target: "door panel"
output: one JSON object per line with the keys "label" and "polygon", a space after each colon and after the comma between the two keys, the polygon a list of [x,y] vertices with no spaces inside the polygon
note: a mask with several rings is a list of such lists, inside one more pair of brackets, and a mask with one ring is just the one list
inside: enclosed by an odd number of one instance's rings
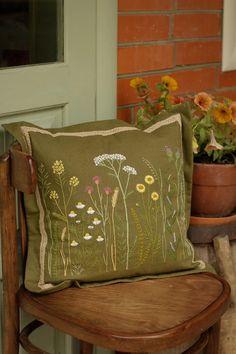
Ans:
{"label": "door panel", "polygon": [[[22,121],[28,121],[36,125],[40,126],[44,128],[52,128],[61,127],[64,125],[65,117],[65,106],[57,107],[56,106],[52,108],[46,108],[39,110],[19,113],[14,115],[3,117],[1,119],[1,124],[5,124],[10,123]],[[0,151],[5,151],[10,144],[12,143],[13,139],[0,125]]]}
{"label": "door panel", "polygon": [[[91,120],[115,118],[116,114],[116,62],[117,54],[116,50],[117,8],[117,0],[64,0],[64,24],[64,39],[58,36],[58,40],[64,43],[63,57],[65,62],[4,68],[0,69],[0,154],[12,143],[12,138],[2,129],[1,124],[20,121],[24,120],[46,128],[63,126]],[[54,354],[77,354],[79,349],[78,342],[45,326],[37,334],[32,336],[33,340],[40,345],[44,342],[44,349]],[[0,307],[1,315],[2,274],[0,266]],[[24,314],[22,318],[22,323],[28,323],[29,317]],[[44,2],[48,0],[30,0],[34,5],[37,1]],[[96,348],[96,352],[101,353],[104,349]],[[0,329],[0,353],[1,351],[1,327]]]}

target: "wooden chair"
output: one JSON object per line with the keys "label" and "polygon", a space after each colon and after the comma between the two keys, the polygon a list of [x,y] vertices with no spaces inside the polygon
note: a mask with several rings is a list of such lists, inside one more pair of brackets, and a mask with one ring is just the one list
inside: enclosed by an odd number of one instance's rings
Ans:
{"label": "wooden chair", "polygon": [[[26,254],[26,229],[22,199],[22,193],[33,193],[36,185],[36,166],[32,158],[17,148],[12,148],[9,153],[0,156],[0,218],[2,243],[4,320],[3,324],[4,354],[18,354],[20,343],[28,353],[41,354],[48,353],[35,347],[29,340],[29,335],[41,325],[47,324],[80,340],[82,354],[92,354],[93,345],[108,348],[116,352],[143,353],[152,352],[172,348],[199,337],[196,343],[183,353],[187,354],[200,353],[204,347],[206,354],[218,354],[220,319],[229,305],[230,287],[224,279],[209,273],[194,274],[153,280],[148,280],[132,283],[122,283],[101,287],[81,289],[73,287],[47,295],[40,295],[31,293],[25,289],[23,285],[19,286],[18,251],[17,235],[20,235],[23,260]],[[36,319],[19,332],[19,308],[32,316]],[[18,213],[20,232],[17,232],[16,219],[16,208]],[[16,207],[16,189],[18,193],[18,207]]]}

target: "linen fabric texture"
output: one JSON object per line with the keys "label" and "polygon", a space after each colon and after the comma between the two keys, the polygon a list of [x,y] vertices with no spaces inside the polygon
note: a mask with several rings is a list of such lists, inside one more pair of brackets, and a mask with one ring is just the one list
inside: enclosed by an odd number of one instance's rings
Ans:
{"label": "linen fabric texture", "polygon": [[47,130],[24,122],[5,125],[6,129],[20,141],[24,150],[36,160],[38,184],[35,194],[25,196],[28,236],[28,251],[25,274],[25,285],[28,290],[35,292],[50,292],[67,287],[74,283],[79,286],[96,286],[106,283],[122,282],[202,271],[206,266],[201,260],[194,260],[194,249],[186,235],[189,221],[192,175],[191,122],[188,105],[179,105],[170,113],[160,114],[154,123],[148,125],[143,131],[120,121],[115,120],[85,123],[65,128]]}

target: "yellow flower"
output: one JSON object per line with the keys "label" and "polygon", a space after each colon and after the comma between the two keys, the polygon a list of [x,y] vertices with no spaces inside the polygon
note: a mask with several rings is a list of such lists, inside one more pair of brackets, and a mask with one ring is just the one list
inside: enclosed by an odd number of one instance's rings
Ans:
{"label": "yellow flower", "polygon": [[54,174],[61,175],[64,171],[64,166],[61,160],[57,160],[53,163],[52,167],[53,171]]}
{"label": "yellow flower", "polygon": [[143,79],[139,77],[138,77],[136,78],[135,78],[130,81],[130,85],[131,87],[136,89],[141,86],[146,86],[146,84],[144,80],[145,79]]}
{"label": "yellow flower", "polygon": [[232,115],[232,122],[235,126],[236,124],[236,102],[232,102],[230,106],[230,108]]}
{"label": "yellow flower", "polygon": [[145,182],[148,184],[153,184],[154,183],[154,179],[153,176],[149,175],[148,175],[146,176],[145,177]]}
{"label": "yellow flower", "polygon": [[192,149],[194,154],[197,154],[198,152],[198,150],[199,146],[196,138],[194,137],[196,136],[193,136],[192,141]]}
{"label": "yellow flower", "polygon": [[194,96],[194,103],[201,108],[202,111],[208,111],[212,103],[212,99],[210,95],[204,92],[201,92]]}
{"label": "yellow flower", "polygon": [[137,184],[136,186],[136,190],[140,193],[141,193],[145,192],[145,187],[146,189],[145,185],[141,184]]}
{"label": "yellow flower", "polygon": [[162,84],[170,91],[174,91],[178,89],[178,85],[177,81],[173,78],[167,75],[165,77],[164,75],[161,79]]}
{"label": "yellow flower", "polygon": [[159,194],[156,192],[152,192],[151,196],[152,200],[157,201],[159,198]]}
{"label": "yellow flower", "polygon": [[69,181],[69,185],[75,187],[79,184],[79,181],[77,177],[73,176],[74,177],[71,177]]}
{"label": "yellow flower", "polygon": [[232,118],[232,113],[231,109],[224,104],[222,103],[219,104],[219,105],[215,107],[212,113],[213,117],[214,117],[215,121],[221,124],[223,124],[230,121]]}
{"label": "yellow flower", "polygon": [[50,199],[55,200],[59,199],[58,193],[54,190],[50,192],[49,197]]}

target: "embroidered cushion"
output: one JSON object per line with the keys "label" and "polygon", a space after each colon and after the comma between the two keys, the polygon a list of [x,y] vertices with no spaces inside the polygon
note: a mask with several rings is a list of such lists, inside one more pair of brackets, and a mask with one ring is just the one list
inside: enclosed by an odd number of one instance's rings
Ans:
{"label": "embroidered cushion", "polygon": [[[118,121],[91,122],[68,128],[48,130],[22,123],[21,130],[27,150],[37,162],[38,172],[38,185],[35,195],[25,197],[28,229],[28,253],[25,276],[25,286],[30,290],[36,292],[52,291],[69,286],[74,282],[79,286],[98,285],[105,282],[130,281],[159,276],[176,275],[186,272],[194,272],[204,268],[203,262],[194,260],[193,248],[186,236],[190,207],[192,158],[191,153],[191,125],[188,108],[181,106],[172,113],[160,115],[155,123],[142,131]],[[13,133],[12,125],[7,125],[7,129]]]}

